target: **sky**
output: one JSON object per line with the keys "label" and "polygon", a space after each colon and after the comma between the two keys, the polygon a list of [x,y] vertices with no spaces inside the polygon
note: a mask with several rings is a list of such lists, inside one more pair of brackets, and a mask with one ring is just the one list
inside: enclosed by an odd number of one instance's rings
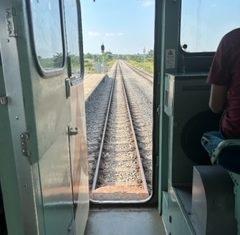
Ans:
{"label": "sky", "polygon": [[[130,54],[143,53],[153,49],[154,39],[154,30],[155,0],[94,0],[82,0],[82,16],[84,53],[88,53],[101,54],[101,44],[105,44],[105,51],[109,51],[115,54]],[[239,15],[240,4],[240,0],[231,0],[231,5],[228,0],[182,0],[182,9],[180,33],[180,45],[187,45],[186,52],[194,52],[215,51],[222,36],[231,30],[240,26],[240,13]],[[36,0],[31,0],[34,37],[38,55],[42,57],[51,57],[57,53],[63,53],[60,17],[59,2],[55,0],[46,0],[42,1]],[[65,0],[65,13],[69,46],[68,49],[71,54],[79,54],[77,27],[77,21],[76,0]]]}
{"label": "sky", "polygon": [[94,3],[93,0],[81,0],[82,14],[82,20],[84,47],[84,53],[94,53],[101,54],[101,44],[105,44],[105,51],[109,51],[115,54],[130,54],[143,53],[145,47],[146,52],[153,48],[154,36],[154,13],[155,9],[154,0],[96,0]]}
{"label": "sky", "polygon": [[[94,0],[81,0],[82,8],[83,35],[84,43],[84,53],[101,53],[100,47],[102,43],[105,45],[106,50],[116,54],[130,54],[143,53],[144,47],[148,51],[153,48],[154,40],[154,0]],[[187,51],[192,52],[215,51],[219,42],[224,34],[239,26],[240,15],[239,10],[240,4],[239,0],[231,0],[231,5],[228,0],[182,0],[182,25],[180,33],[180,43],[188,45]]]}
{"label": "sky", "polygon": [[229,0],[182,0],[182,7],[181,32],[180,30],[181,36],[180,43],[189,45],[187,51],[192,52],[215,51],[219,42],[223,36],[225,34],[235,28],[239,27],[240,17],[239,11],[240,7],[240,0],[231,0],[231,4],[229,4]]}

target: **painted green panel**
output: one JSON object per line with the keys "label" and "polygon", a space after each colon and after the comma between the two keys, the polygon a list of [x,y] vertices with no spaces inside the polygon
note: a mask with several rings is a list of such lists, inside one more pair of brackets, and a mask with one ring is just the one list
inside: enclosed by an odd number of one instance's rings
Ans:
{"label": "painted green panel", "polygon": [[176,234],[193,235],[195,234],[191,229],[187,223],[185,216],[179,206],[179,205],[176,200],[173,196],[166,192],[163,192],[163,212],[162,216],[164,225],[166,230],[167,230],[167,234]]}
{"label": "painted green panel", "polygon": [[[20,203],[19,199],[19,195],[16,171],[16,164],[14,160],[13,161],[14,157],[13,148],[11,134],[9,119],[8,112],[8,105],[0,105],[0,181],[2,190],[4,206],[6,208],[5,213],[8,229],[8,235],[13,235],[17,234],[20,235],[24,235],[23,223],[20,211],[21,211]],[[3,74],[2,67],[0,64],[0,96],[6,96]]]}

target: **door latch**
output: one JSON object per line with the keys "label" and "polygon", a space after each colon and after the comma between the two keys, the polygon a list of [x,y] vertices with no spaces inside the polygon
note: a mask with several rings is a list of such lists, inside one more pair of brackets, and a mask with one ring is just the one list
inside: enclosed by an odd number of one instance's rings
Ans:
{"label": "door latch", "polygon": [[73,128],[72,127],[68,127],[68,135],[70,136],[79,134],[78,133],[78,128],[77,127]]}
{"label": "door latch", "polygon": [[65,78],[65,84],[66,98],[70,97],[71,93],[71,89],[70,80],[68,77],[66,80]]}

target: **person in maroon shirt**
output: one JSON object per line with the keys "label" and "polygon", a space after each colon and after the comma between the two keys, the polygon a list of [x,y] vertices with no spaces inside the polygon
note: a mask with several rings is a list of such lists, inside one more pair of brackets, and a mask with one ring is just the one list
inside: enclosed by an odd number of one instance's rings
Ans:
{"label": "person in maroon shirt", "polygon": [[221,118],[219,131],[208,132],[203,135],[202,142],[203,145],[210,155],[219,142],[224,139],[240,139],[240,27],[231,31],[224,36],[220,42],[213,60],[208,77],[207,82],[211,85],[211,89],[209,101],[209,106],[211,110],[215,113],[222,113],[222,118]]}
{"label": "person in maroon shirt", "polygon": [[211,85],[211,90],[209,102],[209,106],[213,112],[218,113],[223,111],[223,116],[220,125],[220,130],[222,134],[225,138],[240,138],[240,27],[226,34],[222,39],[219,45],[212,64],[208,77],[208,81]]}

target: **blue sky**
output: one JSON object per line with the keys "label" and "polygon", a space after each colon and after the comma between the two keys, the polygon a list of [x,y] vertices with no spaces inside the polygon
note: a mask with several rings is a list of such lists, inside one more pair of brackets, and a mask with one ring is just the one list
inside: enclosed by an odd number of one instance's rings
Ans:
{"label": "blue sky", "polygon": [[240,26],[240,16],[239,12],[240,6],[240,0],[231,0],[231,5],[229,0],[182,0],[182,9],[183,13],[182,17],[181,38],[181,44],[187,44],[188,46],[187,51],[194,52],[211,51],[215,51],[219,42],[223,36],[225,34],[231,30]]}
{"label": "blue sky", "polygon": [[[143,53],[143,47],[148,51],[153,48],[154,26],[154,0],[96,0],[94,3],[93,0],[82,0],[82,14],[83,26],[84,52],[97,53],[101,53],[100,47],[103,42],[107,51],[110,51],[115,54],[128,54]],[[240,15],[239,10],[240,4],[239,0],[231,0],[231,5],[228,0],[183,0],[183,9],[181,35],[181,44],[188,44],[187,51],[194,52],[211,51],[215,51],[220,40],[224,34],[239,26]]]}
{"label": "blue sky", "polygon": [[153,48],[154,30],[154,0],[96,0],[94,3],[93,0],[81,0],[82,8],[83,36],[84,42],[84,53],[101,53],[100,47],[103,42],[107,51],[110,51],[115,54],[126,54],[143,53],[144,47],[148,51]]}

